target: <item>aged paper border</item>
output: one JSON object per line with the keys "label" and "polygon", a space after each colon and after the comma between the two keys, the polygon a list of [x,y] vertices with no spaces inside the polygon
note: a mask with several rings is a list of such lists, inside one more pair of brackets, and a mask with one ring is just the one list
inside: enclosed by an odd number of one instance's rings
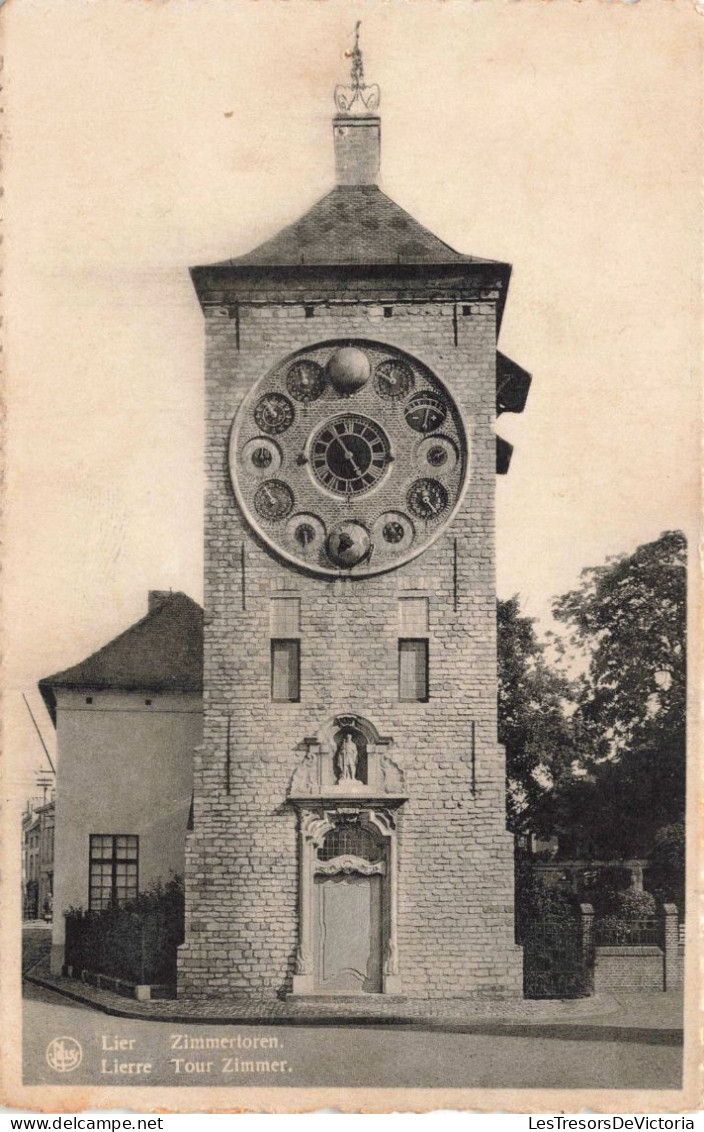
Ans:
{"label": "aged paper border", "polygon": [[[585,1108],[598,1112],[679,1112],[700,1107],[702,1077],[700,1028],[701,990],[700,934],[694,912],[689,916],[686,967],[684,1081],[682,1090],[522,1090],[331,1088],[278,1089],[256,1088],[127,1088],[24,1086],[21,1082],[21,1044],[7,1039],[21,1032],[20,957],[15,893],[19,890],[19,858],[17,832],[18,797],[12,793],[11,773],[18,753],[5,750],[1,846],[2,880],[0,919],[4,961],[0,970],[2,1045],[2,1100],[5,1105],[33,1110],[72,1113],[88,1108],[127,1108],[135,1111],[304,1112],[331,1106],[344,1112],[429,1111],[439,1109],[499,1110],[517,1112],[578,1111]],[[689,765],[688,774],[688,906],[699,907],[702,831],[699,750],[700,677],[702,645],[700,587],[695,564],[695,547],[691,544],[690,599]],[[665,20],[668,8],[692,8],[692,34],[701,38],[701,15],[688,0],[673,0],[672,4],[659,3]],[[692,90],[692,115],[701,114],[701,92]],[[9,37],[9,69],[12,76],[13,50]],[[233,232],[233,238],[246,244],[246,234]],[[550,6],[542,7],[546,24],[550,22]],[[658,0],[641,0],[652,11]],[[4,11],[12,27],[12,5]],[[5,530],[5,540],[12,542],[13,530]],[[12,137],[6,155],[12,161]],[[691,156],[701,167],[701,153]],[[606,5],[602,19],[610,18]],[[11,351],[9,365],[12,374],[13,359]]]}

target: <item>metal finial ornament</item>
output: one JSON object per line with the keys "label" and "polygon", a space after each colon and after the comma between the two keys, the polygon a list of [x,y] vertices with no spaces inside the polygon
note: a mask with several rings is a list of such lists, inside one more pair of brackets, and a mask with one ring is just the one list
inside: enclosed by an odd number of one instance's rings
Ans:
{"label": "metal finial ornament", "polygon": [[339,111],[345,113],[362,114],[375,112],[379,106],[380,98],[380,89],[377,84],[365,85],[362,51],[359,45],[359,31],[361,24],[361,20],[356,22],[355,31],[355,38],[353,50],[345,53],[345,57],[351,58],[351,82],[350,86],[342,85],[337,85],[334,93],[335,103]]}

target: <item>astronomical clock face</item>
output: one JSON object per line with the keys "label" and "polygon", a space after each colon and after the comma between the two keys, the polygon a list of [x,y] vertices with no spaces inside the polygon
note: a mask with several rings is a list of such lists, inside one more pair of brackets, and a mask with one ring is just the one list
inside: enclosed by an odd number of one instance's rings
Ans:
{"label": "astronomical clock face", "polygon": [[411,559],[424,550],[449,522],[461,499],[467,472],[467,441],[460,414],[449,393],[424,365],[392,348],[362,341],[313,346],[279,364],[255,385],[237,414],[230,438],[230,467],[235,494],[250,524],[276,552],[302,568],[321,574],[362,576],[386,571]]}

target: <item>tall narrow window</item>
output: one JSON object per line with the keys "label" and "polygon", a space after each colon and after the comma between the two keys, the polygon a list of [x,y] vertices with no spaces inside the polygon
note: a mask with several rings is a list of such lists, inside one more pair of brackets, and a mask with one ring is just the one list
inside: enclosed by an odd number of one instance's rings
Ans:
{"label": "tall narrow window", "polygon": [[138,837],[134,835],[90,835],[90,860],[89,909],[98,910],[117,904],[122,904],[138,895]]}
{"label": "tall narrow window", "polygon": [[271,697],[274,702],[298,702],[300,698],[300,640],[271,639]]}
{"label": "tall narrow window", "polygon": [[429,697],[429,653],[428,644],[429,622],[429,599],[425,597],[403,597],[399,601],[399,700],[407,702],[426,702]]}
{"label": "tall narrow window", "polygon": [[399,641],[399,700],[406,702],[426,702],[428,698],[428,638],[418,639],[401,639]]}
{"label": "tall narrow window", "polygon": [[300,698],[300,599],[296,597],[278,597],[271,600],[270,617],[271,647],[271,697],[273,702],[298,702]]}

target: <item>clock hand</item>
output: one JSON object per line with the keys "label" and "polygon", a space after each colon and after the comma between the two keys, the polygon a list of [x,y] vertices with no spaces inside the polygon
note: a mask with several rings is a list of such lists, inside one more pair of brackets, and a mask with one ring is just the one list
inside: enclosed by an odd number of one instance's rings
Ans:
{"label": "clock hand", "polygon": [[341,439],[339,442],[346,459],[350,464],[354,472],[357,476],[361,476],[362,473],[357,464],[354,455],[345,446]]}
{"label": "clock hand", "polygon": [[423,489],[421,493],[422,498],[424,503],[429,510],[431,514],[437,513],[437,507],[434,505],[429,492],[427,489]]}

